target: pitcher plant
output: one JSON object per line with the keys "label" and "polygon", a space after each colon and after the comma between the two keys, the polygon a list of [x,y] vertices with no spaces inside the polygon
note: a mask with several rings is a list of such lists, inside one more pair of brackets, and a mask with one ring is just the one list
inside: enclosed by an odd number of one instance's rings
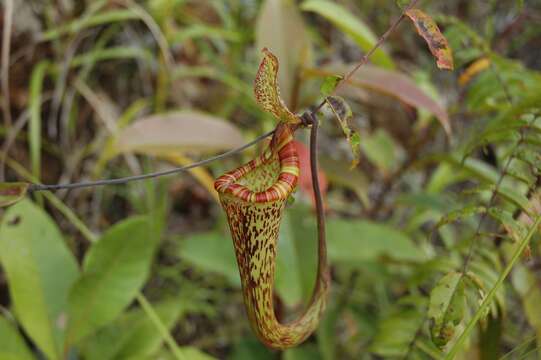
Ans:
{"label": "pitcher plant", "polygon": [[233,242],[240,274],[244,301],[250,323],[258,338],[269,347],[280,349],[296,346],[308,338],[316,329],[324,310],[330,281],[328,271],[324,236],[320,236],[318,251],[318,275],[309,305],[299,318],[289,323],[283,324],[278,321],[275,314],[273,298],[278,235],[280,226],[287,200],[295,189],[299,175],[299,159],[293,141],[294,133],[304,122],[287,108],[280,97],[277,81],[278,60],[269,50],[263,49],[264,57],[260,65],[254,84],[255,97],[259,105],[265,110],[273,114],[279,121],[267,149],[262,154],[246,164],[219,177],[215,182],[215,188],[219,194],[221,204],[226,213]]}

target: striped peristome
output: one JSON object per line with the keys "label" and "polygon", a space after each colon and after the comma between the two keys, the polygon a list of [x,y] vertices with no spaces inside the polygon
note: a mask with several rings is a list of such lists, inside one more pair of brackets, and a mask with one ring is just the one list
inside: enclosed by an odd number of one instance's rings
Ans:
{"label": "striped peristome", "polygon": [[294,190],[299,176],[299,159],[293,143],[293,133],[296,126],[281,121],[277,127],[268,149],[260,156],[239,168],[225,174],[216,180],[215,187],[219,194],[221,203],[227,215],[231,234],[233,239],[242,285],[245,305],[251,325],[259,339],[269,347],[282,349],[298,345],[306,339],[315,330],[324,310],[329,284],[328,271],[325,264],[324,269],[319,269],[317,282],[308,308],[297,320],[283,325],[277,320],[274,310],[273,292],[274,288],[276,251],[280,224],[287,199]]}

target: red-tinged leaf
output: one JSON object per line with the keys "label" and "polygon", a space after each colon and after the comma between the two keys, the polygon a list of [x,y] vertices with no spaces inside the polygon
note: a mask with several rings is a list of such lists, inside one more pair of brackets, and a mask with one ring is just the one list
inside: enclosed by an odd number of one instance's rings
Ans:
{"label": "red-tinged leaf", "polygon": [[263,48],[264,57],[260,64],[254,83],[254,92],[257,103],[266,111],[271,113],[281,121],[284,121],[288,123],[299,123],[300,119],[288,109],[284,102],[281,98],[277,81],[277,77],[279,65],[278,60],[267,48]]}
{"label": "red-tinged leaf", "polygon": [[418,9],[410,9],[405,13],[413,22],[418,32],[426,41],[432,54],[437,60],[437,66],[441,69],[453,70],[453,61],[452,52],[447,40],[440,31],[437,25],[432,18],[420,10]]}
{"label": "red-tinged leaf", "polygon": [[[306,145],[301,142],[295,140],[294,143],[299,157],[300,171],[298,185],[301,190],[302,191],[310,196],[313,206],[315,206],[315,198],[313,190],[311,175],[310,158],[310,153],[309,149]],[[318,169],[318,173],[319,183],[321,191],[323,198],[325,198],[328,186],[328,182],[324,172],[320,169]]]}
{"label": "red-tinged leaf", "polygon": [[214,116],[200,112],[190,111],[180,111],[168,113],[152,115],[135,122],[121,131],[118,135],[115,149],[115,153],[128,152],[134,152],[151,155],[168,157],[172,155],[188,151],[192,153],[209,153],[237,147],[244,143],[240,130],[230,123]]}
{"label": "red-tinged leaf", "polygon": [[25,197],[29,184],[21,182],[16,182],[12,183],[0,183],[0,207],[8,206],[13,204]]}
{"label": "red-tinged leaf", "polygon": [[[448,136],[452,134],[449,117],[446,109],[424,91],[406,74],[396,71],[387,70],[373,66],[365,65],[358,70],[348,82],[350,85],[380,92],[393,97],[413,107],[425,109],[434,115],[442,125]],[[313,71],[313,74],[319,76],[325,76],[346,71],[350,65],[345,66],[330,66],[321,70]],[[308,70],[307,74],[311,76],[312,70]]]}

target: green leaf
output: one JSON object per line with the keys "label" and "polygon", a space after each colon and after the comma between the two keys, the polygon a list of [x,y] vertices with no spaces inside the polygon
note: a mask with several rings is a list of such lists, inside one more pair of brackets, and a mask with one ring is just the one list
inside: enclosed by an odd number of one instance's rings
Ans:
{"label": "green leaf", "polygon": [[388,173],[398,165],[400,149],[399,145],[392,138],[385,130],[379,128],[374,133],[365,135],[361,144],[361,148],[370,161],[380,169],[383,173]]}
{"label": "green leaf", "polygon": [[[82,344],[82,351],[85,360],[104,360],[136,358],[150,356],[158,351],[163,340],[154,325],[141,309],[135,309],[122,314],[119,318],[109,325],[99,331]],[[183,305],[183,301],[179,299],[168,300],[155,305],[156,312],[163,323],[169,329],[174,325],[186,309]]]}
{"label": "green leaf", "polygon": [[486,208],[484,206],[472,205],[467,206],[459,209],[453,210],[443,216],[438,222],[435,227],[436,228],[472,217],[478,214],[482,214],[486,212]]}
{"label": "green leaf", "polygon": [[78,277],[78,269],[75,259],[66,246],[59,230],[53,221],[45,212],[30,201],[25,199],[9,208],[3,218],[0,228],[0,260],[3,266],[7,279],[11,298],[15,307],[16,317],[27,333],[49,359],[60,359],[65,330],[66,310],[69,289]]}
{"label": "green leaf", "polygon": [[320,88],[320,93],[325,97],[327,97],[331,95],[334,91],[339,82],[343,79],[343,76],[337,75],[331,75],[325,77],[323,82]]}
{"label": "green leaf", "polygon": [[539,306],[541,302],[541,290],[537,285],[537,279],[534,273],[529,270],[526,267],[519,264],[517,266],[512,274],[512,281],[514,286],[521,298],[524,309],[524,313],[529,323],[536,331],[538,343],[541,343],[541,306]]}
{"label": "green leaf", "polygon": [[41,126],[42,122],[41,115],[42,96],[43,84],[49,65],[48,61],[40,61],[34,68],[31,75],[30,86],[30,96],[29,101],[30,115],[28,135],[29,148],[31,163],[32,174],[36,179],[40,179],[41,173]]}
{"label": "green leaf", "polygon": [[431,328],[431,332],[433,343],[440,347],[444,346],[454,337],[457,327],[462,321],[464,317],[465,307],[465,297],[463,275],[457,272],[450,272],[440,279],[434,288],[431,292],[429,305],[428,316],[432,321]]}
{"label": "green leaf", "polygon": [[416,334],[423,322],[426,303],[421,297],[418,306],[408,306],[396,305],[391,310],[383,319],[378,322],[378,329],[375,337],[370,347],[371,351],[384,358],[397,357],[401,358],[405,357]]}
{"label": "green leaf", "polygon": [[391,227],[385,225],[364,221],[354,221],[339,219],[328,219],[328,250],[329,256],[332,261],[349,263],[359,265],[359,262],[366,261],[375,261],[382,257],[386,256],[397,260],[420,261],[425,259],[426,257],[422,252],[412,241],[409,237]]}
{"label": "green leaf", "polygon": [[15,182],[13,183],[0,183],[0,207],[3,207],[11,205],[19,201],[25,197],[29,184],[22,182]]}
{"label": "green leaf", "polygon": [[236,344],[233,350],[230,360],[252,360],[256,359],[261,360],[272,360],[276,358],[272,352],[268,349],[260,342],[253,338],[244,338]]}
{"label": "green leaf", "polygon": [[498,208],[493,207],[489,209],[488,214],[494,219],[501,223],[501,224],[505,229],[514,241],[520,241],[520,239],[524,238],[528,232],[528,230],[526,226],[520,222],[514,219],[513,214],[507,211],[502,210]]}
{"label": "green leaf", "polygon": [[33,358],[24,340],[19,333],[14,325],[4,318],[0,316],[0,359],[5,360],[32,360]]}
{"label": "green leaf", "polygon": [[283,360],[317,360],[321,359],[321,357],[316,346],[312,344],[304,344],[298,347],[285,350],[282,357]]}
{"label": "green leaf", "polygon": [[148,219],[141,217],[135,217],[116,224],[104,234],[100,240],[92,246],[85,256],[82,276],[71,290],[69,300],[69,314],[68,343],[73,344],[114,320],[130,303],[143,285],[148,275],[156,239],[151,235]]}
{"label": "green leaf", "polygon": [[229,283],[235,286],[240,286],[240,276],[237,266],[233,244],[229,234],[217,232],[208,232],[206,233],[194,234],[180,240],[178,255],[182,258],[199,268],[206,271],[217,273],[225,277]]}
{"label": "green leaf", "polygon": [[[367,52],[378,42],[376,37],[366,24],[352,14],[352,12],[344,8],[340,5],[334,2],[325,0],[309,0],[302,3],[301,10],[314,12],[324,17],[353,39],[361,49]],[[372,62],[383,67],[391,69],[395,67],[394,63],[388,55],[379,47],[371,58]]]}

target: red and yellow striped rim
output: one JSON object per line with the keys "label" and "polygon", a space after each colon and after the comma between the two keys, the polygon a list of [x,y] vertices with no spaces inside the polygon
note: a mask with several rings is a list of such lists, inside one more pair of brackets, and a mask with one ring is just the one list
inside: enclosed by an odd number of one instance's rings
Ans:
{"label": "red and yellow striped rim", "polygon": [[[263,203],[286,199],[292,192],[297,184],[299,173],[299,161],[297,153],[293,143],[293,132],[290,125],[281,122],[277,127],[272,139],[269,147],[262,155],[242,166],[223,175],[216,180],[214,184],[215,189],[221,194],[229,194],[244,201],[254,203]],[[245,175],[259,166],[269,161],[276,152],[280,163],[280,173],[277,181],[266,190],[261,192],[255,192],[249,189],[245,186],[236,182]]]}

